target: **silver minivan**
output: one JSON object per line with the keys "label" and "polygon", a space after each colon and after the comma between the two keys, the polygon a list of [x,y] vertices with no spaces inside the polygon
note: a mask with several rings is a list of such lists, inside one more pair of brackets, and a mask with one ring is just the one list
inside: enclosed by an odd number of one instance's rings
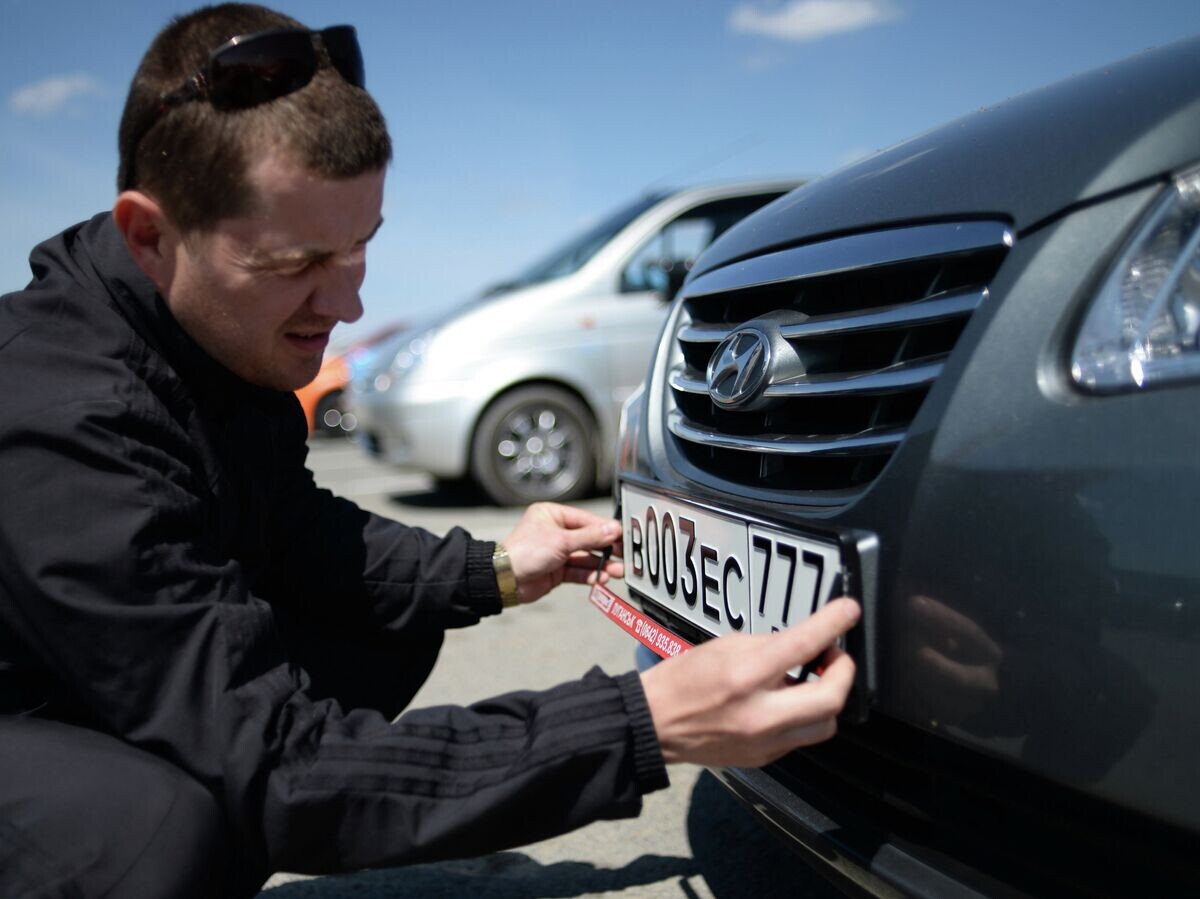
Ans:
{"label": "silver minivan", "polygon": [[617,211],[514,278],[493,286],[480,298],[427,325],[405,333],[350,385],[348,407],[358,420],[356,439],[372,454],[393,465],[427,472],[444,481],[472,477],[493,501],[505,505],[578,498],[609,482],[620,407],[643,378],[668,304],[698,254],[731,225],[799,184],[795,180],[746,182],[648,194]]}

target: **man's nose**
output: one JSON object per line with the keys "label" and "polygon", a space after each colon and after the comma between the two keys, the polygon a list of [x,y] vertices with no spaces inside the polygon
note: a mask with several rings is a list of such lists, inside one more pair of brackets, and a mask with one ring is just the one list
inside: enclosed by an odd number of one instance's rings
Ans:
{"label": "man's nose", "polygon": [[310,300],[313,311],[319,315],[348,323],[358,320],[363,314],[363,308],[359,293],[362,280],[361,274],[354,267],[333,265],[325,268],[318,280]]}

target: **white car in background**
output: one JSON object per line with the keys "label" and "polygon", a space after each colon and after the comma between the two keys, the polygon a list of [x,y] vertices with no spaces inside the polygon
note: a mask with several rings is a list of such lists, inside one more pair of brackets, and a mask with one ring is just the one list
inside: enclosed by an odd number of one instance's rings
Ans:
{"label": "white car in background", "polygon": [[513,279],[492,287],[483,297],[422,328],[407,332],[352,382],[346,406],[357,417],[356,439],[373,455],[390,464],[430,473],[443,481],[472,477],[493,501],[503,505],[578,498],[608,483],[621,405],[644,378],[668,305],[699,253],[730,226],[801,183],[793,180],[744,182],[652,194],[622,208]]}

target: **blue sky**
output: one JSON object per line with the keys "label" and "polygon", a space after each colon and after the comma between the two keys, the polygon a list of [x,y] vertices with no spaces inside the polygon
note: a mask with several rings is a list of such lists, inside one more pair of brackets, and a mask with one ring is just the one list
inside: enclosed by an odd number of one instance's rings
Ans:
{"label": "blue sky", "polygon": [[[649,187],[768,175],[815,176],[962,114],[1059,78],[1200,31],[1200,3],[1195,0],[974,2],[970,0],[661,0],[490,0],[412,0],[327,3],[299,0],[278,7],[315,27],[347,21],[359,28],[369,85],[388,119],[397,150],[385,198],[385,226],[371,246],[363,321],[341,330],[349,338],[397,318],[420,318],[515,271],[595,218]],[[195,4],[140,0],[0,0],[0,292],[28,281],[27,252],[39,240],[112,204],[116,166],[116,128],[127,85],[144,47],[171,15]]]}

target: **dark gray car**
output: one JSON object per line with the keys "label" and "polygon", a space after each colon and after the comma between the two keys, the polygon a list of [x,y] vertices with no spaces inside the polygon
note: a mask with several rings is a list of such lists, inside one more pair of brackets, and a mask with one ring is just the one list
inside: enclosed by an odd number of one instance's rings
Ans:
{"label": "dark gray car", "polygon": [[718,776],[827,874],[879,895],[1200,895],[1200,551],[1200,39],[1193,38],[982,110],[795,191],[733,228],[701,257],[670,314],[645,387],[625,406],[617,472],[630,594],[648,616],[693,642],[730,630],[765,631],[794,624],[839,591],[862,597],[865,618],[848,642],[860,676],[838,738],[761,770],[723,770]]}

